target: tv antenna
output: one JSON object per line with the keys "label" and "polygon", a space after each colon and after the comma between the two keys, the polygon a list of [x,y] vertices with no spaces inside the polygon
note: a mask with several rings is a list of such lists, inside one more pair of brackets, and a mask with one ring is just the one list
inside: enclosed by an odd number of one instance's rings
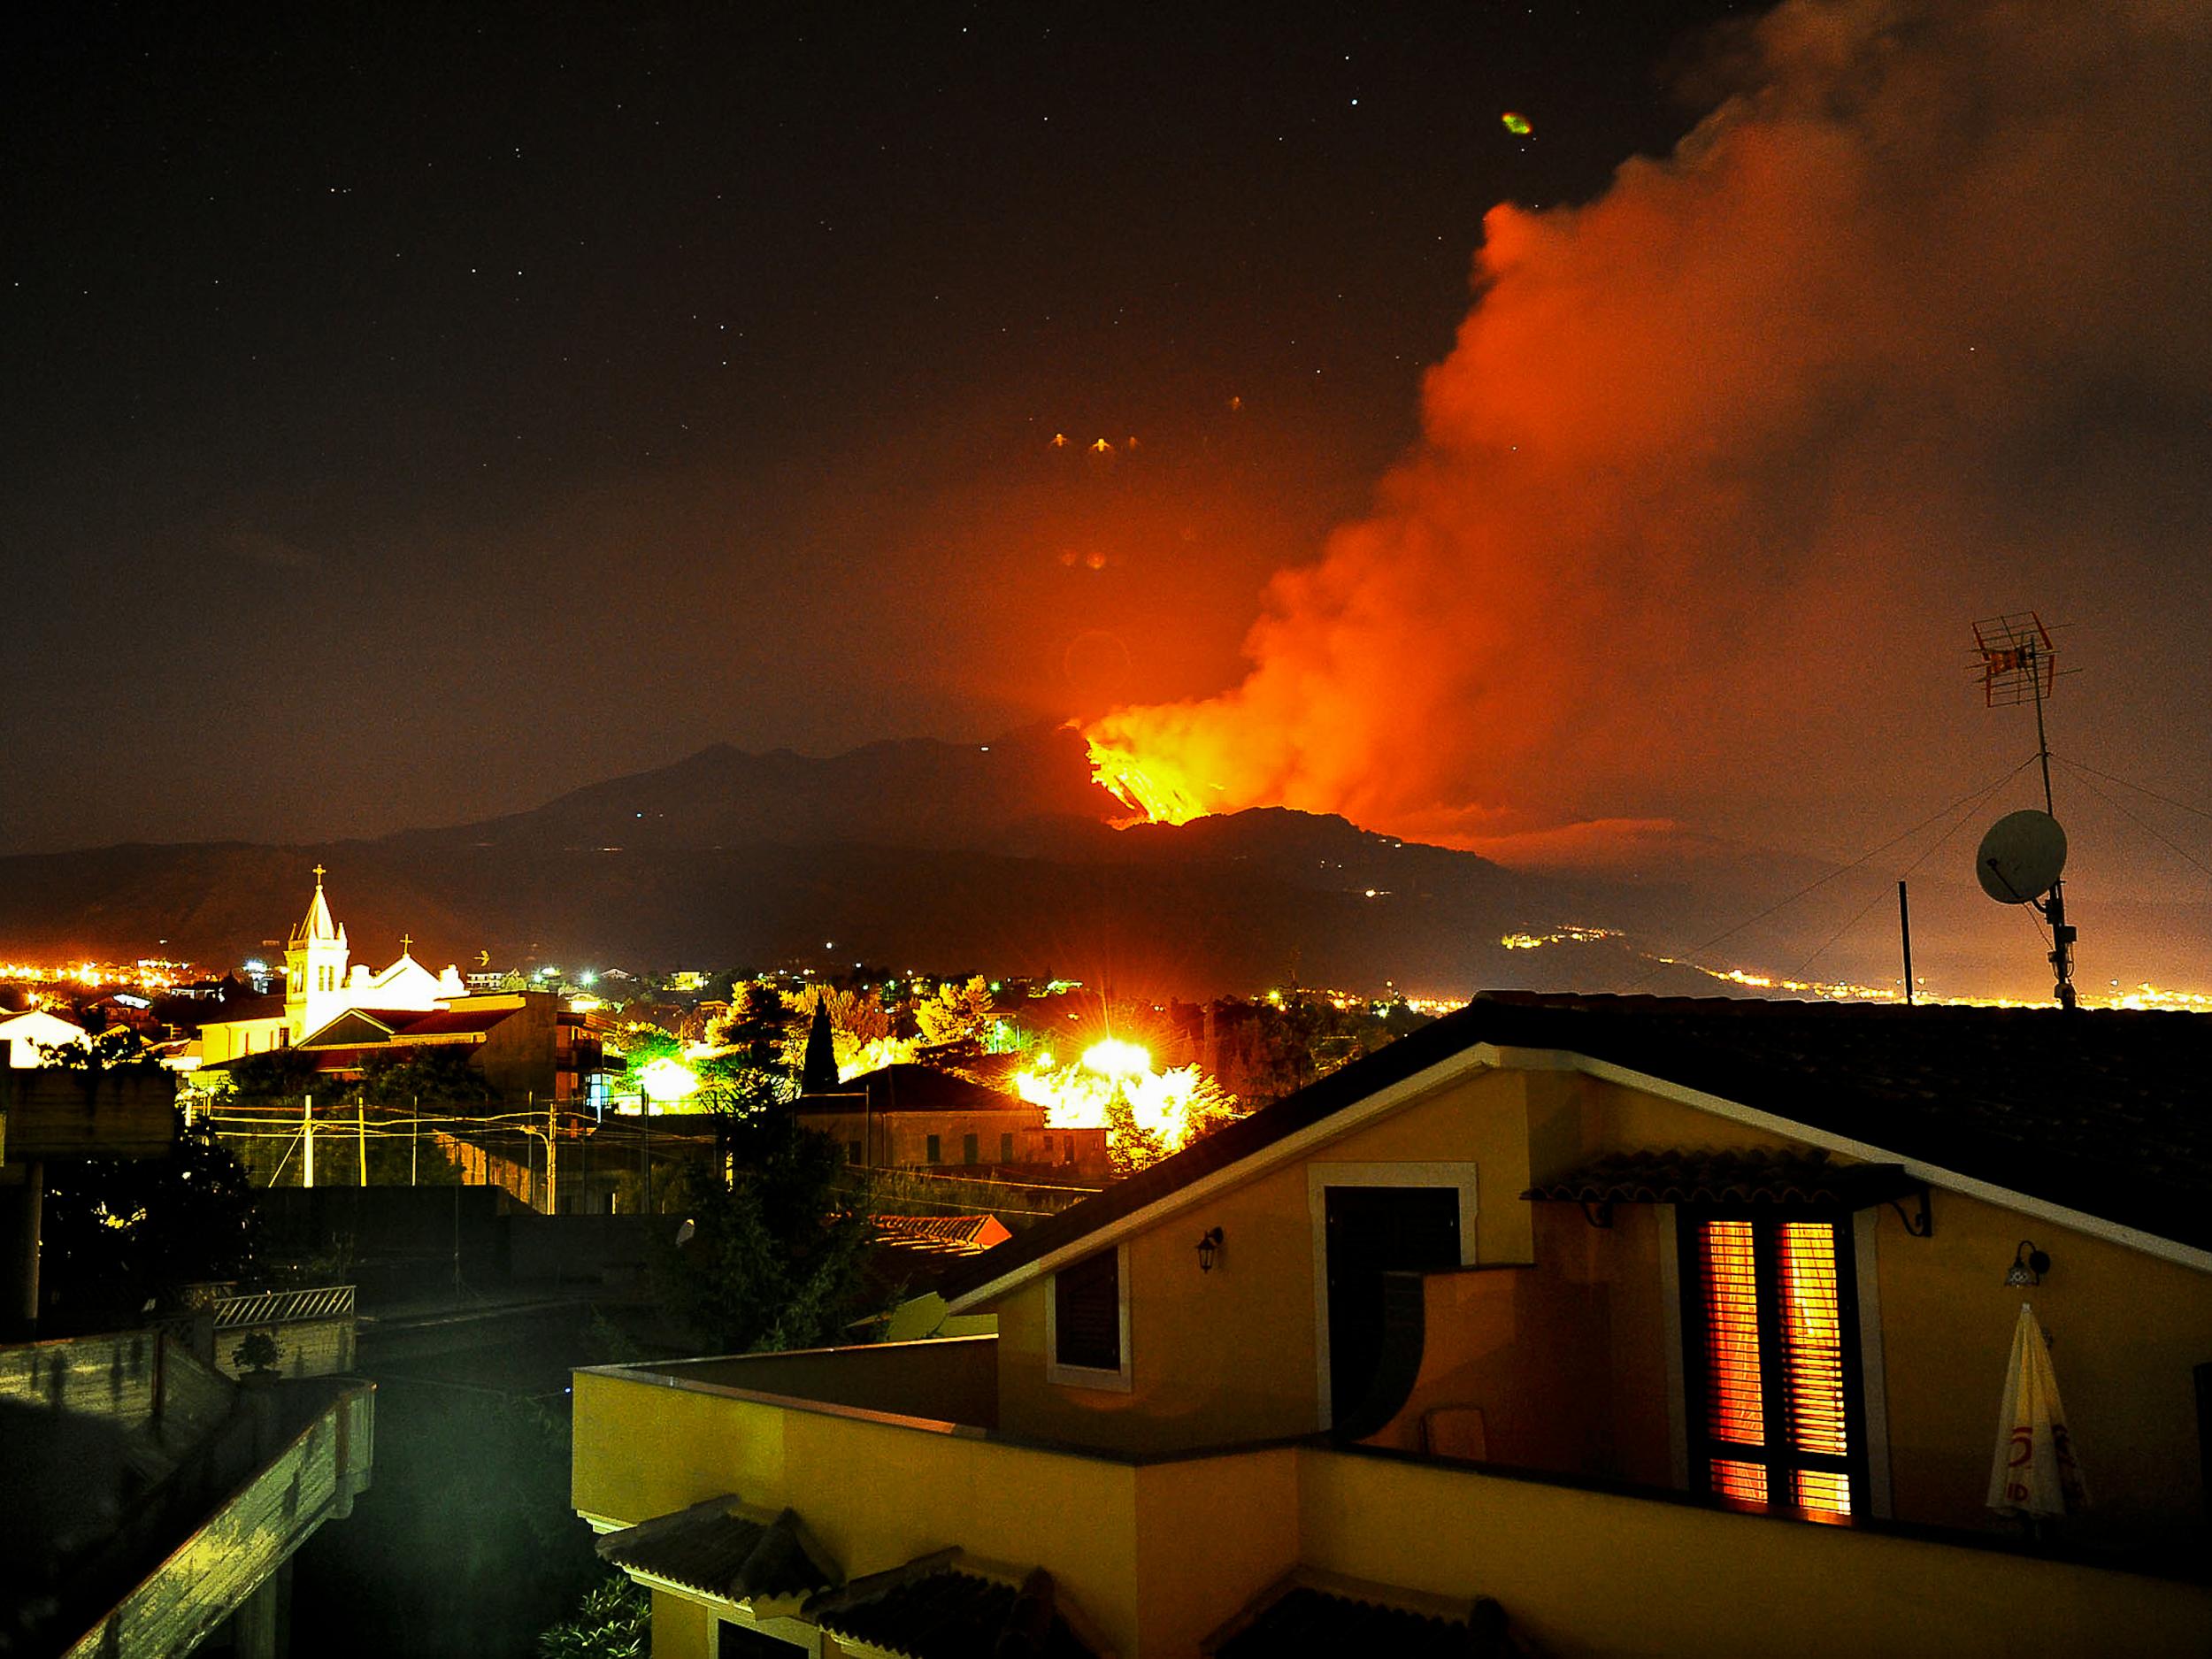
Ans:
{"label": "tv antenna", "polygon": [[2078,1005],[2072,974],[2077,930],[2065,921],[2062,874],[2067,851],[2066,834],[2054,815],[2044,706],[2059,674],[2050,631],[2033,611],[1978,621],[1973,626],[1986,707],[2033,703],[2045,809],[2011,812],[1991,826],[1977,852],[1977,875],[1985,894],[2001,902],[2032,904],[2050,924],[2053,946],[2048,956],[2055,976],[2055,996],[2062,1008],[2071,1010]]}

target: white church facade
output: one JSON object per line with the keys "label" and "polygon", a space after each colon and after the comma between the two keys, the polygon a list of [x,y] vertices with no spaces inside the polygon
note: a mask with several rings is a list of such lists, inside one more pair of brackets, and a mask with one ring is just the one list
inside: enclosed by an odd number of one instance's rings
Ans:
{"label": "white church facade", "polygon": [[403,936],[400,957],[380,971],[351,960],[346,929],[334,918],[323,888],[324,866],[315,866],[316,887],[304,917],[291,931],[286,950],[285,991],[239,1005],[234,1018],[209,1021],[201,1029],[199,1064],[204,1067],[309,1041],[341,1016],[357,1009],[386,1012],[433,1012],[469,994],[456,964],[434,975],[411,956],[411,939]]}

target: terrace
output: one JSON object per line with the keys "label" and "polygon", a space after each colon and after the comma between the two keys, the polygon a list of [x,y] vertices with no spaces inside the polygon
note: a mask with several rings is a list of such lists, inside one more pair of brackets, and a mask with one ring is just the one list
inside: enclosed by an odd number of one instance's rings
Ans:
{"label": "terrace", "polygon": [[1962,1655],[2016,1651],[2021,1617],[2033,1617],[2039,1651],[2055,1654],[2138,1651],[2203,1651],[2212,1644],[2212,1587],[2027,1549],[1988,1538],[1873,1522],[1820,1523],[1684,1494],[1333,1441],[1323,1436],[1148,1455],[1109,1454],[999,1430],[996,1338],[973,1338],[585,1370],[575,1379],[574,1507],[603,1531],[632,1525],[726,1494],[770,1509],[790,1507],[847,1579],[889,1571],[942,1549],[1050,1570],[1061,1594],[1120,1656],[1193,1654],[1260,1590],[1294,1567],[1466,1604],[1486,1595],[1502,1603],[1513,1630],[1550,1654],[1790,1651],[1809,1655],[1941,1650]]}

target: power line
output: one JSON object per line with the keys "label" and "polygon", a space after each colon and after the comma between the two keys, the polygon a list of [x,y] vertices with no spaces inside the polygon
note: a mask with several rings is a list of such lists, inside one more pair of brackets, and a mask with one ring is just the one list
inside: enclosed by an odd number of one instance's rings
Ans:
{"label": "power line", "polygon": [[2053,757],[2077,772],[2087,774],[2132,789],[2151,798],[2212,821],[2212,811],[2168,795],[2126,779],[2105,772],[2064,757],[2055,755]]}
{"label": "power line", "polygon": [[[1951,826],[1900,874],[1901,883],[1909,879],[1970,820],[2012,774],[2008,774],[1984,792],[1955,819]],[[1798,979],[1816,959],[1887,896],[1886,889],[1882,889],[1786,975],[1792,979]]]}
{"label": "power line", "polygon": [[[1815,879],[1803,887],[1681,953],[1685,956],[1695,956],[1739,933],[1775,914],[1832,881],[1854,871],[1950,813],[1978,799],[1985,799],[2020,773],[2039,762],[2039,754],[2027,758],[1989,785],[1978,787],[1951,802],[1903,832]],[[1631,983],[1632,987],[1648,980],[1671,964],[1661,960]]]}
{"label": "power line", "polygon": [[[2163,845],[2170,851],[2208,876],[2212,876],[2212,869],[2113,797],[2099,787],[2086,775],[2080,780],[2086,788]],[[2063,765],[2078,773],[2089,773],[2092,770],[2065,760],[2062,757],[2055,757]],[[2168,802],[2175,806],[2185,806],[2185,810],[2196,810],[2179,802]],[[2156,799],[2167,800],[2147,790],[2144,792]],[[2108,774],[2094,773],[2101,778]],[[2125,782],[2116,779],[2110,781]],[[2131,788],[2139,786],[2126,785]]]}

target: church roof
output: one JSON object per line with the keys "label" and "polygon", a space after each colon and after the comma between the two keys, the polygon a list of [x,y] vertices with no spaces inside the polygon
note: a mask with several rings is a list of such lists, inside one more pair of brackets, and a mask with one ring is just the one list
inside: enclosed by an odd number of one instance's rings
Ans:
{"label": "church roof", "polygon": [[324,895],[321,866],[317,866],[315,890],[305,915],[291,935],[290,944],[294,948],[314,942],[345,943],[344,929],[334,922]]}

